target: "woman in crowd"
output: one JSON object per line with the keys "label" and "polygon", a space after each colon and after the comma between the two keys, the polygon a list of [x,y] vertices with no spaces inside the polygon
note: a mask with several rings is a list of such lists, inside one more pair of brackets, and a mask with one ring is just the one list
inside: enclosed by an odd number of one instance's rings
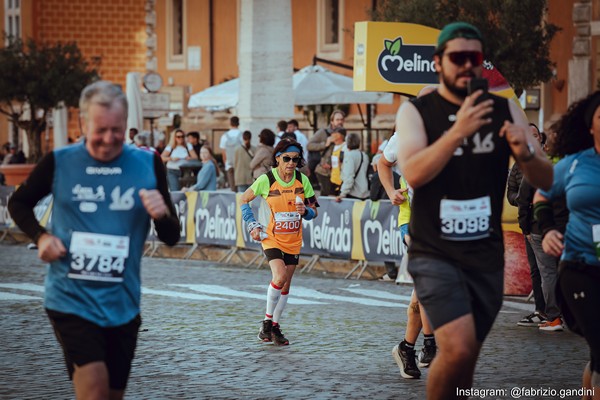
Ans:
{"label": "woman in crowd", "polygon": [[[288,345],[289,342],[282,333],[279,324],[282,313],[287,303],[292,278],[299,260],[299,255],[302,243],[302,219],[311,220],[317,216],[317,200],[308,178],[297,170],[304,165],[302,145],[288,139],[279,141],[273,152],[272,161],[274,168],[259,177],[241,197],[242,216],[253,239],[258,241],[262,240],[262,247],[271,267],[272,277],[267,293],[266,313],[258,337],[262,342],[272,342],[277,345]],[[270,221],[265,230],[255,219],[249,203],[258,196],[262,196],[266,201],[270,209]]]}
{"label": "woman in crowd", "polygon": [[336,197],[336,201],[340,202],[344,198],[348,198],[364,200],[369,197],[369,186],[367,178],[367,172],[369,164],[369,159],[367,155],[359,149],[361,139],[359,134],[355,133],[349,133],[346,138],[346,144],[347,150],[344,154],[344,158],[341,169],[341,185],[340,194]]}
{"label": "woman in crowd", "polygon": [[176,191],[180,189],[179,179],[181,176],[181,172],[180,167],[185,161],[189,160],[198,159],[198,155],[194,152],[192,144],[186,143],[184,131],[180,129],[178,129],[171,133],[169,143],[162,153],[161,157],[167,168],[167,178],[170,191]]}
{"label": "woman in crowd", "polygon": [[557,230],[551,230],[545,233],[542,244],[545,252],[562,258],[559,267],[558,298],[565,321],[571,330],[583,336],[590,347],[591,360],[583,370],[583,383],[586,388],[595,388],[593,399],[600,399],[600,307],[600,227],[600,186],[598,178],[600,174],[600,93],[599,91],[572,105],[559,122],[552,147],[554,156],[565,157],[554,166],[554,175],[552,189],[538,192],[549,201],[536,203],[535,214],[541,225],[554,217],[551,202],[561,196],[566,196],[569,218],[564,236]]}
{"label": "woman in crowd", "polygon": [[269,129],[263,129],[259,135],[259,145],[258,145],[254,156],[250,163],[254,179],[269,171],[273,153],[273,148],[275,141],[275,133]]}
{"label": "woman in crowd", "polygon": [[184,188],[183,191],[213,191],[217,190],[217,174],[218,168],[208,148],[202,147],[200,150],[200,158],[202,162],[202,167],[198,173],[196,184],[188,188]]}

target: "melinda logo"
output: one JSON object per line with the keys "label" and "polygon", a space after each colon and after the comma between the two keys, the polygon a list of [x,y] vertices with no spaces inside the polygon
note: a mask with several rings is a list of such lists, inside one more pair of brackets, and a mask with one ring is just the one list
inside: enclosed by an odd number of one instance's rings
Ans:
{"label": "melinda logo", "polygon": [[438,78],[435,72],[433,57],[435,47],[430,45],[407,45],[402,43],[402,37],[399,37],[394,40],[384,40],[384,48],[378,58],[378,70],[381,76],[388,82],[402,84],[427,84],[438,83]]}

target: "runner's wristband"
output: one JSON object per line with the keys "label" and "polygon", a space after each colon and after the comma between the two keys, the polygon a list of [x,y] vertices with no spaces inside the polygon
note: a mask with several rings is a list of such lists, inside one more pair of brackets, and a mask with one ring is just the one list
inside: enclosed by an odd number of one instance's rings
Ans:
{"label": "runner's wristband", "polygon": [[313,219],[316,215],[316,214],[315,210],[310,207],[306,207],[305,209],[305,213],[303,214],[303,218],[308,221],[309,220]]}
{"label": "runner's wristband", "polygon": [[243,220],[247,223],[256,222],[256,220],[254,216],[251,208],[249,204],[247,203],[246,203],[241,205],[242,216]]}

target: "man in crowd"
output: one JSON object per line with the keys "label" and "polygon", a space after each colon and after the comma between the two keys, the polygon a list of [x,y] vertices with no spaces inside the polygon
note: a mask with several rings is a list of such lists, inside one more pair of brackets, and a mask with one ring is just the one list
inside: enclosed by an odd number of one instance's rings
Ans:
{"label": "man in crowd", "polygon": [[252,136],[250,131],[244,131],[242,135],[242,143],[235,151],[235,161],[234,165],[235,177],[235,183],[238,192],[243,193],[247,190],[254,181],[250,164],[256,153],[256,147],[251,145],[251,138]]}
{"label": "man in crowd", "polygon": [[[136,346],[138,331],[141,323],[140,310],[141,285],[140,266],[144,244],[153,219],[159,239],[171,246],[179,240],[180,225],[168,192],[165,171],[159,156],[125,145],[127,116],[127,99],[118,85],[99,80],[83,89],[80,101],[81,125],[85,141],[53,151],[45,156],[9,200],[9,210],[14,221],[37,245],[39,257],[49,264],[45,285],[45,308],[62,349],[77,399],[123,399]],[[38,201],[49,193],[54,196],[52,230],[48,231],[36,221],[33,209]]]}
{"label": "man in crowd", "polygon": [[467,89],[470,80],[482,76],[483,40],[478,29],[462,21],[445,26],[440,33],[434,56],[435,68],[440,80],[438,91],[404,103],[399,110],[396,121],[398,136],[398,162],[403,175],[414,190],[409,231],[411,238],[408,269],[414,280],[416,292],[433,326],[439,350],[431,365],[427,387],[428,399],[444,399],[460,397],[456,390],[471,388],[475,366],[482,345],[502,304],[504,255],[501,220],[503,197],[506,184],[509,156],[513,154],[528,181],[538,187],[549,188],[552,183],[552,166],[543,154],[539,144],[530,134],[524,114],[514,103],[478,90],[469,95]]}
{"label": "man in crowd", "polygon": [[321,157],[326,148],[332,143],[332,139],[329,138],[335,128],[343,128],[345,119],[345,113],[341,110],[334,110],[330,117],[330,125],[326,128],[318,130],[308,141],[307,146],[307,150],[309,151],[308,158],[308,166],[310,173],[311,182],[314,184],[320,184],[316,178],[315,174],[315,170],[321,161]]}
{"label": "man in crowd", "polygon": [[191,144],[196,154],[199,156],[201,147],[202,147],[203,143],[200,142],[200,137],[199,132],[195,131],[191,131],[186,134],[186,139],[189,144]]}
{"label": "man in crowd", "polygon": [[230,118],[230,129],[226,132],[225,132],[221,138],[219,147],[222,151],[222,157],[226,173],[227,181],[231,190],[236,192],[234,172],[234,166],[235,150],[241,143],[241,137],[242,133],[239,129],[239,119],[236,115]]}

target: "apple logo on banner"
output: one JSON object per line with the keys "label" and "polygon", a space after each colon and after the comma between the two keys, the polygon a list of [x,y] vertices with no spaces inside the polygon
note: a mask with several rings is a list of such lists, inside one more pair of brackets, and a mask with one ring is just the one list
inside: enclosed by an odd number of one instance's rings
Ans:
{"label": "apple logo on banner", "polygon": [[435,47],[431,45],[408,45],[403,42],[402,37],[398,37],[394,40],[385,39],[383,49],[378,58],[378,70],[381,76],[388,82],[402,84],[431,84],[438,83],[438,78],[435,72],[433,57]]}

